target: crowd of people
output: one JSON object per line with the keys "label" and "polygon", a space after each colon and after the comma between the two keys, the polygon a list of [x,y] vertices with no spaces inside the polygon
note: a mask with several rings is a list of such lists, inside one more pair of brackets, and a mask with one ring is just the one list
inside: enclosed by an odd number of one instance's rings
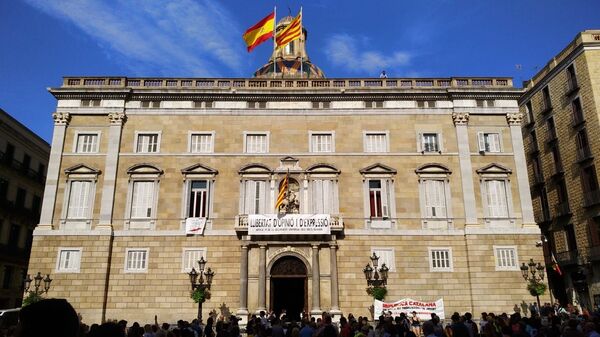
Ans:
{"label": "crowd of people", "polygon": [[153,324],[140,325],[137,321],[130,325],[127,321],[109,321],[99,325],[95,324],[89,327],[82,323],[72,306],[65,299],[47,299],[24,307],[20,312],[20,320],[18,326],[0,332],[0,337],[31,337],[45,336],[68,337],[262,337],[600,337],[600,311],[590,312],[584,310],[580,312],[571,307],[567,309],[548,304],[540,308],[534,307],[529,316],[522,315],[516,305],[514,314],[482,313],[480,319],[475,319],[468,311],[462,315],[456,312],[445,322],[433,313],[425,320],[420,320],[416,312],[394,316],[389,312],[381,316],[374,322],[365,317],[354,317],[351,313],[336,320],[326,312],[316,319],[304,313],[300,319],[293,319],[283,314],[278,315],[262,312],[249,318],[247,325],[241,329],[238,323],[239,319],[235,316],[223,317],[210,316],[204,324],[196,318],[190,322],[180,320],[175,324],[163,323],[159,325],[156,315]]}

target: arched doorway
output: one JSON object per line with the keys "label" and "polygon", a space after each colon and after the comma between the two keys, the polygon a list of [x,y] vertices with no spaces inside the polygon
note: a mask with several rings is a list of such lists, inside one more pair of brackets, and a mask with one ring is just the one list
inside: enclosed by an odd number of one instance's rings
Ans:
{"label": "arched doorway", "polygon": [[278,315],[285,309],[288,317],[295,319],[299,319],[302,312],[307,310],[307,270],[305,265],[299,258],[292,256],[284,256],[277,260],[272,266],[270,276],[271,283],[270,292],[270,308],[275,311]]}

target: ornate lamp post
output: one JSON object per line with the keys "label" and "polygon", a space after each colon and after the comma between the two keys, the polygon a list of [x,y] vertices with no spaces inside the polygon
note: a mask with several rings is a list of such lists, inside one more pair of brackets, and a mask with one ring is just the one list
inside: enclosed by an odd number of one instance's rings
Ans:
{"label": "ornate lamp post", "polygon": [[[538,307],[539,311],[541,307],[540,303],[539,294],[537,291],[537,286],[543,282],[540,281],[544,280],[544,271],[545,267],[541,265],[538,261],[537,265],[532,258],[527,265],[523,262],[520,268],[523,277],[528,284],[528,289],[530,285],[536,289],[535,294],[537,301]],[[531,290],[532,295],[534,295]]]}
{"label": "ornate lamp post", "polygon": [[206,291],[210,289],[214,275],[215,273],[209,267],[206,271],[204,270],[207,262],[203,257],[198,261],[199,269],[198,273],[194,268],[188,273],[191,284],[192,292],[196,291],[200,291],[204,294],[198,301],[198,312],[197,317],[200,322],[202,318],[202,305],[206,298]]}
{"label": "ornate lamp post", "polygon": [[[24,281],[25,287],[25,293],[33,293],[36,295],[40,295],[44,293],[47,293],[50,287],[52,280],[48,273],[45,278],[41,274],[39,271],[36,276],[32,279],[29,273]],[[32,281],[34,282],[34,288],[30,290]],[[43,280],[44,285],[42,289],[40,289]]]}
{"label": "ornate lamp post", "polygon": [[381,267],[378,270],[378,263],[379,257],[374,253],[370,258],[372,262],[372,267],[368,263],[363,270],[363,272],[367,281],[368,286],[373,287],[385,287],[387,282],[389,268],[383,263]]}

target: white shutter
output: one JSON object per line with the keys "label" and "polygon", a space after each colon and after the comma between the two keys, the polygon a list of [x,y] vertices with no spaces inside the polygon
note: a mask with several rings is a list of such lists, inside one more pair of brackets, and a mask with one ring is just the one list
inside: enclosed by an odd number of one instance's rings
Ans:
{"label": "white shutter", "polygon": [[479,132],[477,133],[478,137],[479,151],[481,152],[485,152],[486,148],[485,143],[485,136],[483,132]]}
{"label": "white shutter", "polygon": [[150,218],[152,215],[152,210],[154,194],[154,182],[150,181],[139,181],[135,182],[134,181],[133,190],[131,213],[131,218]]}
{"label": "white shutter", "polygon": [[418,146],[417,151],[420,152],[424,152],[425,150],[423,134],[422,133],[418,133]]}
{"label": "white shutter", "polygon": [[245,180],[245,193],[244,210],[244,214],[256,214],[256,212],[254,208],[255,202],[254,204],[256,190],[256,186],[255,181],[251,180],[247,180],[246,182]]}
{"label": "white shutter", "polygon": [[382,212],[381,216],[385,218],[389,217],[389,204],[388,200],[389,200],[388,196],[389,190],[389,185],[388,187],[389,181],[387,180],[382,180],[381,183],[381,206]]}
{"label": "white shutter", "polygon": [[89,198],[91,182],[87,181],[72,181],[71,185],[67,215],[67,219],[84,219],[88,217],[89,211]]}
{"label": "white shutter", "polygon": [[488,136],[487,139],[490,153],[491,152],[500,152],[500,135],[497,133],[493,133],[486,135]]}
{"label": "white shutter", "polygon": [[444,185],[444,181],[440,180],[424,180],[425,201],[425,205],[426,209],[427,217],[438,218],[442,218],[446,217],[446,205]]}
{"label": "white shutter", "polygon": [[313,183],[313,212],[318,214],[323,212],[323,181],[321,180],[314,180]]}
{"label": "white shutter", "polygon": [[333,184],[332,180],[323,180],[323,208],[322,212],[326,214],[329,214],[333,213],[333,204],[334,200],[333,189]]}
{"label": "white shutter", "polygon": [[508,213],[506,193],[506,188],[505,181],[499,180],[488,180],[487,183],[487,195],[489,214],[490,217],[507,217]]}
{"label": "white shutter", "polygon": [[266,182],[264,181],[258,181],[257,184],[256,188],[258,189],[257,196],[259,198],[258,202],[259,208],[256,213],[261,214],[265,213],[266,207]]}

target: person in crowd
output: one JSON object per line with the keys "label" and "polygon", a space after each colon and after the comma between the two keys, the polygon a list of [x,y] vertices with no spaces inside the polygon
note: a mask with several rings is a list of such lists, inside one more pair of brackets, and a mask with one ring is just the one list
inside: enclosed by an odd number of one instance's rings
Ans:
{"label": "person in crowd", "polygon": [[55,336],[66,337],[77,337],[79,332],[79,319],[74,309],[68,301],[64,299],[44,299],[40,301],[29,305],[22,308],[19,313],[19,322],[17,328],[17,337],[23,337]]}
{"label": "person in crowd", "polygon": [[424,322],[422,326],[422,329],[424,337],[437,337],[434,332],[434,328],[433,317],[432,320]]}
{"label": "person in crowd", "polygon": [[458,312],[454,312],[452,316],[451,317],[452,322],[451,327],[451,333],[452,333],[451,337],[470,337],[469,332],[467,327],[462,321],[461,317]]}
{"label": "person in crowd", "polygon": [[464,320],[463,325],[464,323],[467,328],[469,333],[469,337],[478,337],[479,333],[478,327],[477,324],[472,321],[472,315],[469,311],[464,314]]}
{"label": "person in crowd", "polygon": [[412,311],[411,315],[410,315],[409,319],[411,323],[411,331],[417,336],[421,336],[421,322],[416,312],[417,311]]}

